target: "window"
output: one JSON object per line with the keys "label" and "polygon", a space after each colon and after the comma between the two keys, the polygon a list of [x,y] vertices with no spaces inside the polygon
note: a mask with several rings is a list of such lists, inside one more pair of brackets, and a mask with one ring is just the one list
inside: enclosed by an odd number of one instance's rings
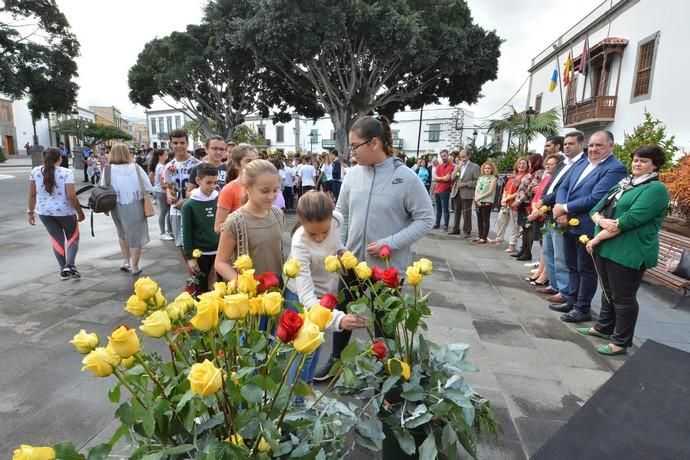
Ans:
{"label": "window", "polygon": [[163,117],[159,117],[158,119],[159,129],[159,136],[160,136],[164,135],[165,131],[164,126],[164,122],[165,122]]}
{"label": "window", "polygon": [[656,51],[656,47],[658,40],[658,33],[640,42],[638,49],[637,60],[633,90],[633,98],[636,98],[650,95]]}
{"label": "window", "polygon": [[151,133],[152,135],[156,135],[157,134],[156,125],[156,120],[155,118],[151,118]]}
{"label": "window", "polygon": [[167,116],[166,118],[168,131],[166,132],[170,133],[172,130],[172,116]]}
{"label": "window", "polygon": [[430,124],[428,125],[429,127],[428,131],[429,135],[428,141],[431,142],[439,142],[440,140],[441,123],[436,123],[434,124]]}
{"label": "window", "polygon": [[178,116],[175,116],[175,127],[176,129],[180,129],[181,127],[181,118],[178,114]]}
{"label": "window", "polygon": [[392,140],[396,140],[399,139],[399,130],[391,130]]}
{"label": "window", "polygon": [[279,143],[284,143],[284,126],[277,126],[276,129],[276,142]]}
{"label": "window", "polygon": [[537,114],[541,112],[542,101],[543,93],[538,93],[540,94],[536,95],[534,109]]}

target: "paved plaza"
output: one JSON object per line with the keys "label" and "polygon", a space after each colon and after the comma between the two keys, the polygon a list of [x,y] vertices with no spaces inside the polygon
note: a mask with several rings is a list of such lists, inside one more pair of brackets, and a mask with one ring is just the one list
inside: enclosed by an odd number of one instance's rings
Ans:
{"label": "paved plaza", "polygon": [[[96,215],[95,238],[88,234],[88,221],[81,225],[82,236],[77,265],[85,278],[79,281],[60,282],[44,227],[29,227],[25,218],[27,163],[14,160],[7,166],[0,166],[0,174],[17,176],[0,182],[7,203],[0,211],[0,244],[3,249],[0,274],[0,458],[8,458],[19,444],[43,445],[71,439],[79,447],[104,442],[117,425],[113,420],[114,405],[107,401],[106,393],[113,381],[81,372],[81,358],[67,341],[80,329],[97,332],[103,341],[118,324],[135,322],[123,309],[125,299],[131,294],[133,277],[118,271],[119,261],[115,230],[109,218]],[[434,231],[414,246],[418,257],[429,257],[434,262],[434,273],[425,280],[424,290],[433,290],[428,335],[437,342],[459,342],[471,344],[469,359],[481,370],[464,375],[476,390],[489,398],[505,433],[496,441],[482,441],[480,459],[526,459],[560,428],[625,361],[625,357],[602,357],[595,352],[596,340],[576,334],[574,325],[563,324],[524,280],[528,269],[493,245],[480,245]],[[672,309],[680,294],[644,282],[639,297],[641,307],[635,341],[637,346],[649,338],[690,352],[690,306],[688,300]],[[144,249],[142,260],[143,273],[159,281],[166,296],[175,296],[183,288],[185,276],[180,255],[169,242],[159,242],[156,221],[149,220],[152,242]],[[143,345],[150,349],[160,345],[146,338]]]}

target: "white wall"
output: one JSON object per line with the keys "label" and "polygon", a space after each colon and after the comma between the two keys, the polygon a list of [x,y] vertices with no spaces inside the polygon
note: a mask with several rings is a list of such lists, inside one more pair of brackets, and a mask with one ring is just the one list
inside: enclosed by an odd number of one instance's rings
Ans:
{"label": "white wall", "polygon": [[[22,153],[24,145],[28,143],[33,146],[33,133],[32,120],[28,105],[28,99],[15,100],[12,106],[14,120],[17,136],[17,143],[18,151]],[[38,136],[39,144],[45,147],[56,145],[55,140],[50,138],[49,123],[47,119],[42,118],[36,122],[36,132]]]}

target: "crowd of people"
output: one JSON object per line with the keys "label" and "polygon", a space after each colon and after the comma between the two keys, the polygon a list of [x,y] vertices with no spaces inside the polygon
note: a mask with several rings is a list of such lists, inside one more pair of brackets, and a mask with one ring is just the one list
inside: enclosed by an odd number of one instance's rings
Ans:
{"label": "crowd of people", "polygon": [[[110,213],[116,228],[122,257],[121,271],[137,276],[141,273],[141,248],[149,242],[146,201],[150,194],[157,200],[160,238],[177,246],[199,293],[211,289],[215,280],[236,278],[235,260],[249,254],[257,272],[281,273],[286,254],[301,261],[301,274],[287,286],[287,295],[309,308],[322,295],[342,290],[338,277],[322,269],[325,257],[350,250],[359,260],[379,264],[379,250],[386,245],[392,252],[389,263],[402,274],[411,261],[411,245],[433,229],[468,239],[473,237],[473,213],[478,226],[473,244],[508,247],[504,250],[519,261],[531,261],[534,242],[543,246],[537,268],[526,278],[567,323],[591,322],[591,303],[599,282],[602,287],[602,309],[596,325],[577,329],[580,333],[610,340],[597,351],[610,355],[625,353],[631,344],[638,310],[636,293],[645,270],[656,265],[659,232],[669,196],[657,173],[664,162],[664,153],[658,146],[646,146],[634,152],[631,175],[613,154],[614,138],[607,130],[591,134],[586,149],[584,135],[578,131],[547,138],[543,153],[518,158],[512,171],[499,181],[497,166],[491,159],[480,165],[472,163],[470,150],[441,151],[438,159],[421,159],[410,169],[393,152],[390,128],[386,119],[367,116],[355,122],[349,134],[349,163],[336,152],[311,153],[298,158],[268,157],[251,146],[212,136],[207,139],[202,152],[189,153],[187,133],[180,129],[170,132],[170,152],[158,148],[136,156],[123,144],[114,144],[97,164],[99,184],[114,188],[118,201]],[[74,172],[61,166],[64,157],[59,148],[45,151],[45,164],[32,170],[30,180],[29,223],[34,225],[36,213],[49,232],[61,279],[80,278],[75,262],[79,241],[78,222],[85,219],[74,191]],[[337,306],[341,313],[334,316],[333,352],[325,367],[305,366],[304,380],[323,380],[349,340],[351,330],[365,325],[361,318],[345,314],[346,298]],[[289,251],[282,248],[286,212],[296,212],[298,221]],[[490,238],[492,209],[498,208],[494,237]]]}

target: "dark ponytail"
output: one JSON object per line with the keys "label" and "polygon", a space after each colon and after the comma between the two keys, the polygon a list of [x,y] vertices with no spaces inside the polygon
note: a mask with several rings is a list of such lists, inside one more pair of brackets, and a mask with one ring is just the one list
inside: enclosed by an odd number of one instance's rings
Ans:
{"label": "dark ponytail", "polygon": [[352,125],[351,130],[356,131],[359,136],[364,139],[369,139],[378,138],[382,143],[384,151],[387,156],[392,156],[394,152],[392,145],[392,135],[389,121],[386,117],[382,116],[375,117],[371,116],[366,116],[359,119]]}
{"label": "dark ponytail", "polygon": [[51,195],[53,192],[56,184],[55,179],[55,173],[56,165],[61,159],[61,151],[57,148],[49,148],[44,151],[44,165],[42,169],[44,189]]}

